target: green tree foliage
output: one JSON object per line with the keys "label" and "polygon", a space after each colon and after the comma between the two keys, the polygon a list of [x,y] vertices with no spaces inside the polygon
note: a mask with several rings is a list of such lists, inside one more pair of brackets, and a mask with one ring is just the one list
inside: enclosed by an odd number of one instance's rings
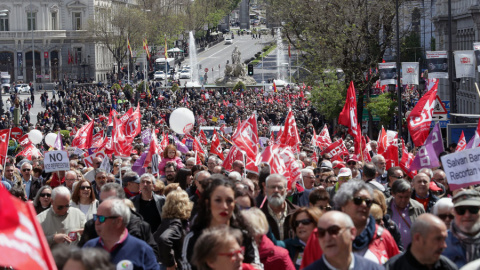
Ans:
{"label": "green tree foliage", "polygon": [[233,91],[241,91],[243,89],[247,90],[246,89],[246,85],[241,81],[240,81],[234,86]]}
{"label": "green tree foliage", "polygon": [[378,115],[380,119],[380,124],[385,126],[389,126],[398,105],[394,98],[395,95],[391,93],[385,93],[371,99],[370,103],[367,104],[367,110],[373,115]]}
{"label": "green tree foliage", "polygon": [[416,62],[420,59],[420,63],[424,57],[423,57],[421,41],[420,40],[420,35],[418,32],[412,31],[405,36],[402,41],[401,48],[401,61],[404,62]]}
{"label": "green tree foliage", "polygon": [[336,74],[332,72],[324,72],[321,80],[316,83],[311,92],[310,100],[312,101],[312,105],[329,121],[333,120],[337,118],[343,107],[345,103],[346,91],[346,86],[344,82],[337,80]]}

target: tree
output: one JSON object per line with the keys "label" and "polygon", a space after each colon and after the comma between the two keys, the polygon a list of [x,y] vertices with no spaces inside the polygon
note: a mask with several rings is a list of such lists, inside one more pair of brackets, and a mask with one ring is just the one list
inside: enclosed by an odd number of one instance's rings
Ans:
{"label": "tree", "polygon": [[368,95],[372,85],[378,79],[378,75],[368,76],[370,69],[375,69],[382,60],[387,50],[391,48],[394,25],[395,11],[394,1],[384,0],[373,1],[367,0],[267,0],[272,7],[273,17],[282,18],[283,34],[295,48],[301,52],[301,57],[306,68],[313,73],[307,79],[308,83],[315,85],[318,77],[329,67],[341,68],[345,74],[345,82],[354,81],[356,89],[359,94],[358,105],[358,116],[363,112],[363,93]]}
{"label": "tree", "polygon": [[127,43],[127,38],[129,39],[132,49],[137,47],[141,42],[144,32],[145,18],[141,10],[135,8],[124,6],[116,6],[112,8],[104,8],[98,9],[94,15],[94,19],[90,20],[88,24],[89,30],[93,32],[95,39],[106,47],[112,54],[119,68],[121,67],[128,54]]}
{"label": "tree", "polygon": [[341,111],[345,103],[346,91],[346,86],[344,82],[338,80],[336,74],[332,72],[325,72],[321,78],[312,89],[310,98],[308,98],[312,101],[312,105],[329,121],[332,121],[337,118]]}
{"label": "tree", "polygon": [[394,93],[385,93],[371,99],[370,103],[367,104],[367,109],[371,114],[379,116],[380,120],[380,124],[384,126],[389,126],[394,114],[393,113],[397,107],[397,102],[393,98],[395,97]]}

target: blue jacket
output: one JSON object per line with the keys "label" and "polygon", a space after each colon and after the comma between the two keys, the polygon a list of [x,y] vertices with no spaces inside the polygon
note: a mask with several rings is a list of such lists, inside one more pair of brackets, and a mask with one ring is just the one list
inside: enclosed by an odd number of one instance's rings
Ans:
{"label": "blue jacket", "polygon": [[[113,251],[110,252],[110,261],[116,265],[126,260],[132,263],[135,270],[145,269],[146,270],[159,270],[159,264],[157,263],[155,255],[153,249],[147,244],[143,241],[129,234],[128,235],[124,242],[115,247]],[[98,238],[100,237],[97,237],[88,241],[84,246],[84,248],[88,247],[92,247],[104,249]]]}
{"label": "blue jacket", "polygon": [[466,251],[462,246],[460,242],[453,234],[449,229],[448,234],[448,235],[446,239],[447,248],[444,250],[442,254],[455,263],[459,269],[467,263],[466,256]]}

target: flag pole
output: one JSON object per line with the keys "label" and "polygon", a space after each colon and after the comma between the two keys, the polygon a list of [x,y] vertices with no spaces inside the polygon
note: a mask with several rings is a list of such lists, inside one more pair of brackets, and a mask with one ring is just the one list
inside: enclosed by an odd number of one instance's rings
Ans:
{"label": "flag pole", "polygon": [[[127,84],[129,84],[130,74],[130,59],[131,57],[129,48],[127,48],[128,52],[128,56],[129,54],[127,61],[128,62],[127,67]],[[130,46],[129,41],[128,35],[127,37],[127,41],[128,47]]]}
{"label": "flag pole", "polygon": [[475,86],[478,94],[480,98],[480,92],[477,82],[475,82]]}

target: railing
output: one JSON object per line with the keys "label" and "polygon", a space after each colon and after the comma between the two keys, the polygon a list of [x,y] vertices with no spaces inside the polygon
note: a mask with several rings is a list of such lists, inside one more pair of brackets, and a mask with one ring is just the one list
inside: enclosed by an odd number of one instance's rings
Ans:
{"label": "railing", "polygon": [[[36,39],[45,39],[45,38],[49,39],[76,38],[84,38],[89,36],[86,30],[73,31],[61,30],[34,30],[33,33],[33,38]],[[0,40],[21,39],[32,39],[32,31],[0,31]]]}

